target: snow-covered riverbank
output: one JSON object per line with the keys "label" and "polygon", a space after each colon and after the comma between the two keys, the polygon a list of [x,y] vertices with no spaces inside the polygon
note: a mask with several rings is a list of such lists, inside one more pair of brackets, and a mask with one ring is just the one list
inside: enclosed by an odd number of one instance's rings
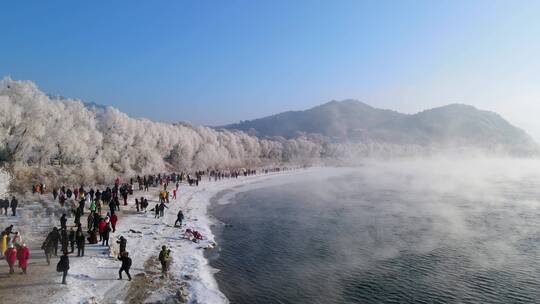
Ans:
{"label": "snow-covered riverbank", "polygon": [[[37,262],[34,275],[44,277],[31,284],[21,285],[21,292],[25,293],[25,301],[32,298],[58,303],[168,303],[186,302],[191,303],[228,303],[227,299],[219,289],[213,275],[216,270],[210,267],[204,253],[214,247],[214,237],[211,229],[212,221],[207,213],[212,197],[227,190],[244,189],[276,181],[286,181],[288,177],[319,169],[306,169],[221,180],[216,182],[204,179],[198,188],[181,184],[176,200],[171,200],[164,217],[156,219],[153,212],[137,213],[135,209],[135,198],[147,197],[150,210],[157,202],[158,188],[151,188],[149,192],[136,191],[128,200],[128,206],[121,206],[116,233],[111,234],[110,244],[115,244],[109,248],[99,245],[86,245],[85,258],[70,254],[70,268],[67,286],[60,286],[60,275],[54,272],[55,258],[49,267],[36,257],[41,254],[39,247],[45,229],[31,230],[32,226],[43,228],[58,224],[57,217],[59,210],[54,211],[56,215],[44,216],[45,208],[58,208],[56,203],[46,196],[31,195],[24,199],[19,216],[8,220],[15,225],[15,230],[26,232],[34,248],[32,254]],[[121,235],[127,239],[127,249],[133,261],[131,272],[134,281],[117,280],[120,263],[115,256],[117,251],[116,240]],[[163,244],[171,249],[172,262],[169,278],[162,278],[157,257]],[[204,239],[197,244],[182,237],[187,227],[203,233]],[[183,210],[186,217],[182,228],[173,227],[178,210]],[[8,278],[0,282],[0,286],[16,283]],[[0,219],[2,226],[8,223],[7,219]],[[83,228],[86,220],[86,213],[83,219]],[[37,210],[40,206],[44,207],[42,211]],[[67,225],[73,222],[70,218]],[[29,275],[33,274],[30,267]],[[36,218],[33,214],[40,214]]]}

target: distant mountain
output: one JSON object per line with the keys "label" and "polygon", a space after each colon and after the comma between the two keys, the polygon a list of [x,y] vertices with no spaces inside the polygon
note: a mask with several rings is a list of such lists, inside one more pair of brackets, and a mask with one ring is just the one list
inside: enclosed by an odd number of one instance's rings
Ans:
{"label": "distant mountain", "polygon": [[352,100],[334,101],[303,111],[290,111],[262,118],[229,125],[222,128],[246,131],[261,137],[281,136],[287,138],[292,138],[300,134],[314,134],[321,135],[335,142],[368,142],[423,145],[452,145],[475,146],[486,148],[494,146],[520,147],[526,150],[540,150],[538,146],[526,132],[512,125],[499,115],[493,112],[480,110],[468,105],[454,104],[424,111],[412,115],[404,114],[389,110],[378,109],[361,102]]}
{"label": "distant mountain", "polygon": [[303,111],[289,111],[267,117],[225,126],[222,128],[240,130],[248,132],[255,132],[259,136],[265,137],[280,136],[287,138],[291,138],[303,133],[308,134],[320,134],[331,138],[344,139],[349,138],[352,134],[407,116],[394,111],[377,109],[355,100],[345,100],[343,101],[332,101],[322,105]]}

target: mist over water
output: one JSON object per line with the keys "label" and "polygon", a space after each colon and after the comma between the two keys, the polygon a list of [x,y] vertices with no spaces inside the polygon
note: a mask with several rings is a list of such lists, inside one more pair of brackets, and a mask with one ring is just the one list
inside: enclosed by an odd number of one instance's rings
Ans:
{"label": "mist over water", "polygon": [[215,206],[211,212],[225,225],[216,229],[220,252],[210,263],[220,271],[216,276],[220,287],[232,303],[535,303],[540,296],[539,242],[540,212],[540,163],[536,161],[499,159],[462,161],[438,159],[400,162],[374,162],[341,176],[324,179],[307,174],[292,183],[238,193],[231,204]]}

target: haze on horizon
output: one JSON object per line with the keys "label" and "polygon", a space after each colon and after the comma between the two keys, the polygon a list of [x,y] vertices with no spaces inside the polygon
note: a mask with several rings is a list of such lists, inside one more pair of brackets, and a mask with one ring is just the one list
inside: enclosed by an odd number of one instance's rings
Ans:
{"label": "haze on horizon", "polygon": [[539,68],[540,26],[537,15],[540,3],[533,1],[400,1],[340,1],[336,3],[317,1],[261,1],[194,2],[167,1],[158,3],[125,1],[80,3],[65,1],[18,1],[4,4],[0,14],[2,43],[0,49],[0,75],[34,81],[46,92],[114,106],[131,115],[164,121],[184,120],[206,125],[220,125],[269,115],[288,110],[302,110],[332,100],[357,99],[373,106],[411,113],[451,103],[462,103],[497,112],[540,142],[540,123],[535,116],[540,110]]}

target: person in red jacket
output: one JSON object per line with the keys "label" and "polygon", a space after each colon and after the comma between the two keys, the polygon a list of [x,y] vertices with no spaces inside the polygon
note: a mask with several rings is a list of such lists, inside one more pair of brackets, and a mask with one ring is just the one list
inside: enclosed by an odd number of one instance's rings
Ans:
{"label": "person in red jacket", "polygon": [[105,219],[102,218],[99,222],[98,227],[98,229],[100,237],[99,241],[102,241],[103,239],[103,233],[107,224],[105,220]]}
{"label": "person in red jacket", "polygon": [[5,253],[5,257],[10,269],[10,272],[8,273],[13,274],[14,272],[14,266],[17,260],[17,251],[13,244],[10,244],[8,249],[7,249]]}
{"label": "person in red jacket", "polygon": [[116,213],[115,213],[111,215],[110,220],[112,227],[113,232],[115,232],[116,222],[117,224],[118,218],[116,214]]}
{"label": "person in red jacket", "polygon": [[22,247],[19,249],[17,257],[18,257],[19,265],[19,266],[22,270],[22,274],[26,274],[26,270],[28,266],[28,261],[30,257],[30,251],[28,247],[23,243]]}

